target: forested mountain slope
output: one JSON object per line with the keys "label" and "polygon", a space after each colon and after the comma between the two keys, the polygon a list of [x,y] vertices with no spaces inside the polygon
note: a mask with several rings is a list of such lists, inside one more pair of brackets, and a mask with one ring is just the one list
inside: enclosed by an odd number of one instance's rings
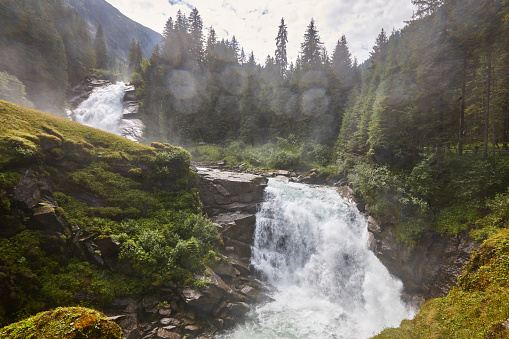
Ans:
{"label": "forested mountain slope", "polygon": [[156,44],[161,42],[162,38],[161,34],[154,31],[132,20],[124,15],[114,7],[104,0],[63,0],[63,4],[72,8],[84,18],[91,36],[94,36],[100,24],[104,31],[106,43],[110,55],[123,62],[127,62],[131,40],[133,38],[140,43],[143,57],[149,58],[152,53]]}
{"label": "forested mountain slope", "polygon": [[57,0],[45,1],[25,0],[23,1],[1,1],[0,6],[0,71],[6,72],[20,80],[25,86],[27,97],[35,106],[42,110],[50,112],[62,112],[65,99],[64,93],[68,83],[74,84],[82,79],[95,64],[94,51],[91,38],[87,30],[85,22],[74,10],[62,6],[61,2]]}

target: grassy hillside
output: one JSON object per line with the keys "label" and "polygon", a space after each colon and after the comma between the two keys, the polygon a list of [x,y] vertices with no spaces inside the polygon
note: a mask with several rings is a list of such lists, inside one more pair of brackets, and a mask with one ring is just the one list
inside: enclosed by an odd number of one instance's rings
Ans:
{"label": "grassy hillside", "polygon": [[128,295],[158,286],[191,284],[195,281],[191,273],[201,269],[205,260],[213,257],[218,232],[201,214],[201,204],[195,192],[187,188],[190,154],[183,149],[166,144],[141,145],[123,138],[61,118],[0,100],[0,282],[2,297],[0,301],[0,326],[52,307],[82,304],[97,307],[108,304],[115,297]]}
{"label": "grassy hillside", "polygon": [[458,286],[452,289],[446,297],[429,300],[421,309],[418,315],[412,320],[406,320],[402,322],[400,327],[396,329],[387,329],[374,338],[382,339],[413,338],[509,338],[509,229],[503,229],[485,241],[479,251],[473,253],[472,257],[465,267],[462,274],[458,280]]}

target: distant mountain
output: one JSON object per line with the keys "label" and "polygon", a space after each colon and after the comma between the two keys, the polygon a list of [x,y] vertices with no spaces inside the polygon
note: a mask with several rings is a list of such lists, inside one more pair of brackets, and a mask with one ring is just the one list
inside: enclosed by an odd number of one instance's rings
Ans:
{"label": "distant mountain", "polygon": [[144,57],[150,57],[156,44],[162,41],[162,36],[158,33],[132,20],[124,15],[117,9],[104,0],[63,0],[64,5],[68,6],[74,9],[85,19],[92,38],[94,37],[98,26],[102,25],[105,36],[108,49],[109,55],[117,58],[118,60],[127,61],[131,40],[133,37],[140,42],[142,49],[142,53]]}

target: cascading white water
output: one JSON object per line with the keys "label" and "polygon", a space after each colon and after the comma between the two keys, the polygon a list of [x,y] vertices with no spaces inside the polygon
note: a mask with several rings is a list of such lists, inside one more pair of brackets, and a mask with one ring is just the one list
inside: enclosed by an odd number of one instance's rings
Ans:
{"label": "cascading white water", "polygon": [[401,300],[402,283],[390,276],[387,270],[369,249],[366,220],[355,207],[345,202],[333,188],[314,187],[271,179],[266,190],[266,199],[257,215],[255,238],[251,262],[254,267],[274,290],[272,297],[274,301],[256,307],[249,313],[246,323],[225,337],[242,339],[269,338],[367,338],[388,327],[398,326],[401,321],[414,315]]}
{"label": "cascading white water", "polygon": [[110,133],[119,134],[119,125],[122,117],[123,99],[125,92],[125,85],[122,81],[117,83],[100,89],[92,93],[89,98],[80,104],[74,111],[74,120],[85,125],[103,130]]}

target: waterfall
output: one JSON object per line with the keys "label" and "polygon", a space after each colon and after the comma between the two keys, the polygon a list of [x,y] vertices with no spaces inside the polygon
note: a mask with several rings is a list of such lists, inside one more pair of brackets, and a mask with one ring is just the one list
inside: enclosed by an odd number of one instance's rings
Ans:
{"label": "waterfall", "polygon": [[123,100],[125,92],[125,85],[122,81],[117,83],[100,89],[91,94],[89,98],[81,103],[74,111],[74,120],[85,125],[96,128],[119,135],[120,134],[119,127],[122,116],[123,104]]}
{"label": "waterfall", "polygon": [[401,320],[414,316],[401,300],[402,283],[391,276],[382,264],[369,249],[368,241],[367,222],[355,207],[345,202],[333,188],[315,187],[271,179],[265,192],[266,198],[257,215],[257,222],[251,263],[264,281],[274,289],[271,295],[274,301],[257,306],[249,313],[245,324],[225,336],[229,338],[346,338],[367,338],[378,333],[385,328],[399,326]]}

